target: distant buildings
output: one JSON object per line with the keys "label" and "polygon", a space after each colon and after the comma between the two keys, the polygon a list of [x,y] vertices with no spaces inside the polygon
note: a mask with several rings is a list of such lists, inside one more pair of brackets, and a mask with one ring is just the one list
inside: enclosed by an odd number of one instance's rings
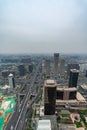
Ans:
{"label": "distant buildings", "polygon": [[18,66],[19,76],[24,76],[25,74],[25,69],[24,65],[20,65]]}
{"label": "distant buildings", "polygon": [[7,78],[9,74],[9,71],[7,70],[3,70],[2,72],[2,76],[5,78]]}
{"label": "distant buildings", "polygon": [[79,71],[75,69],[71,69],[70,72],[69,83],[69,87],[77,87],[77,83],[78,79]]}
{"label": "distant buildings", "polygon": [[87,79],[87,71],[86,69],[85,76]]}
{"label": "distant buildings", "polygon": [[60,74],[64,74],[65,66],[65,60],[63,59],[61,59],[60,66]]}
{"label": "distant buildings", "polygon": [[50,61],[51,60],[47,59],[45,61],[45,67],[46,75],[49,76],[50,74]]}
{"label": "distant buildings", "polygon": [[54,53],[54,74],[57,75],[58,75],[58,69],[59,57],[59,53]]}
{"label": "distant buildings", "polygon": [[29,64],[29,72],[32,73],[33,71],[33,64]]}

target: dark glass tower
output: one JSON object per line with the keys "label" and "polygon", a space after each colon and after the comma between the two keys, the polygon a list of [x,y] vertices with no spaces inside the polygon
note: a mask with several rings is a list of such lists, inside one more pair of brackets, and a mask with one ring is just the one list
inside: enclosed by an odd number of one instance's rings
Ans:
{"label": "dark glass tower", "polygon": [[24,76],[25,74],[25,70],[24,65],[19,65],[18,68],[19,74],[20,76]]}
{"label": "dark glass tower", "polygon": [[29,72],[32,73],[33,71],[33,64],[29,64]]}
{"label": "dark glass tower", "polygon": [[45,80],[44,91],[44,114],[47,115],[54,115],[55,114],[55,110],[56,98],[56,82],[55,84],[54,80],[47,80],[46,82]]}
{"label": "dark glass tower", "polygon": [[69,85],[69,87],[77,87],[77,83],[78,79],[79,71],[75,69],[71,69],[70,72]]}
{"label": "dark glass tower", "polygon": [[70,71],[71,69],[75,69],[79,70],[80,68],[79,64],[77,63],[70,63],[72,64],[68,64],[67,69],[67,75],[69,76],[70,75]]}

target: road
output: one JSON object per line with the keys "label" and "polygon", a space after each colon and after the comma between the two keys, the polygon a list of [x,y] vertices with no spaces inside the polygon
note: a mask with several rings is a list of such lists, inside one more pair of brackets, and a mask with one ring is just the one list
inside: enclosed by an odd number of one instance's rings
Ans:
{"label": "road", "polygon": [[[13,126],[13,130],[22,130],[22,127],[24,123],[25,117],[27,110],[28,109],[30,109],[32,105],[34,102],[33,100],[31,104],[30,103],[28,108],[27,108],[27,104],[29,100],[33,89],[34,89],[35,83],[37,77],[38,71],[39,73],[40,63],[37,67],[37,68],[32,78],[32,80],[30,86],[29,85],[28,89],[26,93],[26,96],[25,96],[21,106],[19,109],[18,104],[16,105],[15,110],[10,120],[7,124],[4,130],[11,130],[11,126]],[[20,113],[19,111],[20,108]]]}
{"label": "road", "polygon": [[[25,106],[24,104],[24,109],[22,113],[20,114],[22,114],[21,117],[21,119],[20,117],[16,125],[14,130],[24,130],[24,127],[26,123],[25,121],[25,117],[27,110],[31,109],[33,104],[35,101],[39,96],[41,92],[39,91],[36,96],[30,104],[28,104],[28,100],[30,99],[31,93],[36,89],[35,86],[36,88],[35,81],[36,77],[37,79],[37,74],[36,74],[31,85],[31,90],[29,92],[29,96],[27,100],[26,98],[27,101]],[[40,85],[41,81],[40,83],[41,75],[40,73],[39,85],[40,87]],[[39,90],[40,90],[40,89],[39,88]]]}

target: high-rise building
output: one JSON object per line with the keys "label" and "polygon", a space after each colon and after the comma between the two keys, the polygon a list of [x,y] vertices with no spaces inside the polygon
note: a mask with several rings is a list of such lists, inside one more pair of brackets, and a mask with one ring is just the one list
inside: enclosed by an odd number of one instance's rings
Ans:
{"label": "high-rise building", "polygon": [[54,74],[58,74],[58,69],[59,57],[59,53],[54,53]]}
{"label": "high-rise building", "polygon": [[69,87],[77,87],[77,83],[78,79],[79,71],[75,69],[71,69],[70,72],[69,83]]}
{"label": "high-rise building", "polygon": [[9,74],[9,71],[7,70],[3,70],[2,72],[2,76],[5,78],[7,78]]}
{"label": "high-rise building", "polygon": [[48,59],[45,60],[45,65],[46,75],[48,75],[49,77],[50,73],[50,60]]}
{"label": "high-rise building", "polygon": [[8,77],[9,81],[9,85],[12,89],[15,88],[15,82],[13,74],[10,73]]}
{"label": "high-rise building", "polygon": [[61,59],[60,66],[60,73],[63,74],[64,73],[65,65],[65,60],[63,59]]}
{"label": "high-rise building", "polygon": [[33,69],[33,64],[29,64],[29,72],[32,73]]}
{"label": "high-rise building", "polygon": [[87,79],[87,69],[86,72],[85,76]]}
{"label": "high-rise building", "polygon": [[70,63],[72,64],[68,64],[67,69],[67,75],[69,76],[70,75],[70,71],[71,69],[75,69],[79,70],[80,69],[80,65],[77,63]]}
{"label": "high-rise building", "polygon": [[20,76],[24,76],[25,74],[25,69],[24,65],[19,65],[18,68],[19,74]]}
{"label": "high-rise building", "polygon": [[55,110],[56,98],[56,89],[57,85],[55,81],[53,80],[46,80],[44,84],[44,114],[47,115],[54,115],[55,114]]}

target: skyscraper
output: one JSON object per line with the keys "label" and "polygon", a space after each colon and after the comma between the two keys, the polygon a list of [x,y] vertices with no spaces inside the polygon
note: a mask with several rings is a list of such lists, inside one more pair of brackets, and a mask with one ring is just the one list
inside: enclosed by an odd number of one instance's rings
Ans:
{"label": "skyscraper", "polygon": [[9,85],[12,89],[15,88],[15,82],[13,74],[10,73],[8,77],[9,81]]}
{"label": "skyscraper", "polygon": [[29,64],[29,72],[32,73],[33,71],[33,64]]}
{"label": "skyscraper", "polygon": [[87,69],[86,72],[85,76],[87,79]]}
{"label": "skyscraper", "polygon": [[55,81],[53,80],[46,80],[44,84],[44,114],[47,115],[54,115],[55,114],[55,110],[56,98],[56,89],[57,85]]}
{"label": "skyscraper", "polygon": [[25,70],[24,65],[19,65],[18,68],[19,74],[20,76],[24,76],[25,74]]}
{"label": "skyscraper", "polygon": [[70,72],[69,83],[69,87],[77,87],[77,84],[79,71],[75,69],[71,69]]}
{"label": "skyscraper", "polygon": [[75,69],[79,70],[80,68],[79,64],[77,63],[70,63],[72,64],[68,64],[67,69],[67,75],[69,76],[70,75],[70,71],[71,69]]}
{"label": "skyscraper", "polygon": [[65,64],[65,60],[63,59],[61,59],[60,66],[60,73],[63,74],[64,74]]}
{"label": "skyscraper", "polygon": [[50,74],[50,60],[48,59],[45,60],[45,65],[46,75],[49,76]]}
{"label": "skyscraper", "polygon": [[58,69],[59,57],[59,53],[54,53],[54,73],[55,75],[58,74]]}

